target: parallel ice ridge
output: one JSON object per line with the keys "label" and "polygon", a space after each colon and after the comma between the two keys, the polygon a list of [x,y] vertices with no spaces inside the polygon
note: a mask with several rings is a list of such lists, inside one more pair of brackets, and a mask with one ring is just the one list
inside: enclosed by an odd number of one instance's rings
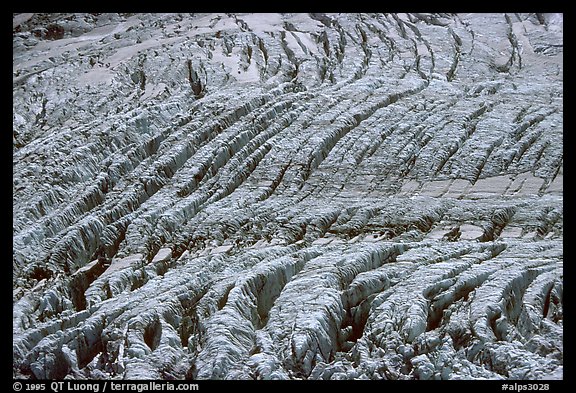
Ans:
{"label": "parallel ice ridge", "polygon": [[13,17],[13,375],[28,378],[364,379],[532,379],[563,378],[563,17],[557,14],[18,14]]}

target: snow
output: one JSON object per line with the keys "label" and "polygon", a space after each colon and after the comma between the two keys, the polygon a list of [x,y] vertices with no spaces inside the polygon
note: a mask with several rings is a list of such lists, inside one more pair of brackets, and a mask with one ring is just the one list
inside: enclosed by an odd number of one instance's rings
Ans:
{"label": "snow", "polygon": [[29,20],[33,17],[34,13],[21,13],[14,16],[13,17],[13,29]]}
{"label": "snow", "polygon": [[[501,14],[439,15],[445,26],[431,25],[411,14],[397,16],[408,24],[404,39],[393,14],[330,14],[331,28],[305,14],[216,14],[77,15],[63,25],[86,34],[52,41],[23,32],[15,33],[13,56],[13,374],[20,378],[58,375],[65,378],[288,379],[486,378],[523,377],[562,376],[563,167],[562,20],[547,28],[527,14],[510,15],[523,61],[504,73],[493,68],[495,57],[511,54],[507,19]],[[188,80],[188,60],[201,78],[205,94],[194,94]],[[455,79],[447,77],[457,51],[452,31],[462,40]],[[101,245],[112,260],[108,268],[93,261]],[[58,14],[47,14],[21,26],[58,22]],[[59,353],[69,357],[66,370],[53,361]],[[294,62],[284,45],[293,51],[301,67],[294,81]],[[459,226],[460,239],[444,236]],[[363,46],[359,27],[366,35],[371,50]],[[529,124],[539,112],[546,118],[538,124]],[[488,241],[495,224],[504,228]],[[149,343],[151,333],[160,338],[158,345]],[[146,73],[145,86],[136,76]]]}

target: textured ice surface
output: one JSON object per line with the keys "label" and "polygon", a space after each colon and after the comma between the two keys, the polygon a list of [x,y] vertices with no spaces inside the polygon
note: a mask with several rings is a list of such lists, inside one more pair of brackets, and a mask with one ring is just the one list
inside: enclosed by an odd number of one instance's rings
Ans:
{"label": "textured ice surface", "polygon": [[15,14],[13,26],[13,375],[26,378],[367,379],[559,379],[563,374],[563,16],[559,14]]}

